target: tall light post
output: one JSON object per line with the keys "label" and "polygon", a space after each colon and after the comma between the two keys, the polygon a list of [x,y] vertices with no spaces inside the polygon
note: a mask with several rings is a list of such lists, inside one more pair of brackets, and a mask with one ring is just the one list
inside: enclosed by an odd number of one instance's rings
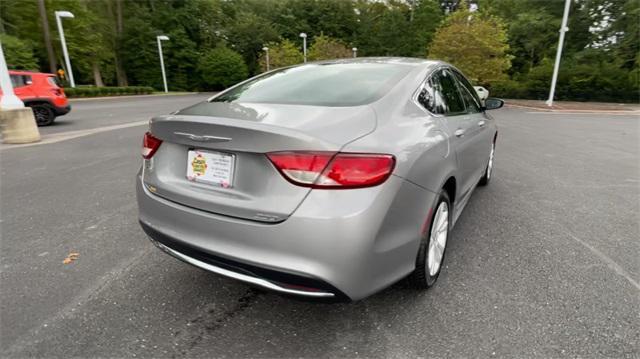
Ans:
{"label": "tall light post", "polygon": [[306,44],[307,34],[305,33],[300,33],[300,35],[299,35],[303,40],[303,49],[304,63],[308,62],[307,61],[307,48]]}
{"label": "tall light post", "polygon": [[168,94],[168,89],[165,70],[163,56],[161,41],[168,41],[169,39],[170,38],[164,35],[159,35],[158,37],[157,35],[157,40],[159,55],[164,87],[164,92]]}
{"label": "tall light post", "polygon": [[353,58],[356,58],[357,56],[357,51],[358,51],[357,47],[353,47],[352,49],[353,53]]}
{"label": "tall light post", "polygon": [[262,50],[265,51],[266,67],[266,71],[269,71],[270,69],[269,49],[268,47],[267,47],[263,47]]}
{"label": "tall light post", "polygon": [[550,108],[553,104],[553,100],[555,93],[556,84],[558,75],[562,52],[565,34],[569,29],[567,26],[571,0],[566,0],[565,5],[564,11],[563,18],[560,30],[559,43],[557,51],[552,79],[550,90],[549,97],[546,103]]}
{"label": "tall light post", "polygon": [[63,28],[61,18],[74,18],[74,16],[71,12],[67,11],[55,11],[55,16],[59,34],[64,56],[67,69],[67,74],[72,88],[75,88],[75,84],[73,74],[69,57]]}

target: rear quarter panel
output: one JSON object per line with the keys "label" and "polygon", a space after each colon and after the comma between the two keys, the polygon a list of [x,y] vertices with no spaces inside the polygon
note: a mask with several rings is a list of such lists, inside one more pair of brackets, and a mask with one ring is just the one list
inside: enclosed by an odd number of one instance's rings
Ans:
{"label": "rear quarter panel", "polygon": [[377,124],[376,130],[372,133],[348,144],[342,151],[359,152],[384,153],[395,155],[396,160],[394,174],[432,192],[438,192],[448,177],[456,175],[457,167],[455,152],[450,143],[448,129],[444,124],[443,118],[433,116],[412,100],[413,94],[430,70],[427,68],[415,74],[410,74],[411,78],[407,78],[382,99],[371,105],[376,114]]}

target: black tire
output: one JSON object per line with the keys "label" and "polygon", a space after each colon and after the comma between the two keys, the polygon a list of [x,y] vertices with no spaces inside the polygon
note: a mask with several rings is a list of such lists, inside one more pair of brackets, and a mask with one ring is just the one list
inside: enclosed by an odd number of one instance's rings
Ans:
{"label": "black tire", "polygon": [[33,111],[34,117],[38,126],[46,126],[51,125],[54,121],[56,116],[53,110],[50,105],[44,104],[35,104],[30,106]]}
{"label": "black tire", "polygon": [[488,185],[492,177],[493,173],[493,168],[495,160],[495,140],[492,144],[492,150],[491,148],[490,158],[486,166],[485,171],[483,175],[478,184],[481,186],[484,186]]}
{"label": "black tire", "polygon": [[[451,227],[452,209],[449,197],[443,189],[439,194],[436,204],[433,208],[431,215],[429,227],[428,231],[423,234],[416,259],[416,263],[414,271],[409,278],[412,287],[419,289],[427,289],[431,287],[435,284],[440,273],[446,256],[446,244],[449,240],[450,231]],[[431,239],[431,235],[436,217],[436,213],[442,202],[446,203],[448,209],[446,241],[443,252],[439,268],[435,274],[431,275],[429,272],[429,258],[428,253],[429,243]]]}

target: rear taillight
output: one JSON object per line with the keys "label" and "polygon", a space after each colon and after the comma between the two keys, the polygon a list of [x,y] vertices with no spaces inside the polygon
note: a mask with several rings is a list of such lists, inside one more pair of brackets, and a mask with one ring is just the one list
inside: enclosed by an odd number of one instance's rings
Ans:
{"label": "rear taillight", "polygon": [[143,159],[150,159],[155,153],[160,146],[163,141],[153,136],[150,132],[146,132],[143,138],[142,155]]}
{"label": "rear taillight", "polygon": [[321,189],[340,189],[370,187],[383,183],[390,176],[395,164],[394,156],[383,154],[336,153],[318,152],[274,152],[266,155],[286,179],[297,185]]}

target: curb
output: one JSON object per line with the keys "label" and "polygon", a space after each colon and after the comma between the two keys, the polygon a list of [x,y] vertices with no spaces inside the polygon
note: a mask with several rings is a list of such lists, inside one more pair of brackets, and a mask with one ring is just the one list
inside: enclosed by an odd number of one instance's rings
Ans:
{"label": "curb", "polygon": [[183,93],[156,94],[140,95],[131,95],[109,96],[96,97],[82,98],[67,98],[71,102],[79,102],[95,100],[106,100],[115,99],[138,98],[156,97],[171,96],[181,96],[192,95],[203,94],[200,92],[187,92]]}
{"label": "curb", "polygon": [[632,115],[636,114],[640,115],[640,110],[590,110],[568,109],[553,109],[537,107],[505,103],[505,106],[508,107],[521,108],[534,110],[542,112],[567,113],[587,113],[618,114],[623,114]]}

